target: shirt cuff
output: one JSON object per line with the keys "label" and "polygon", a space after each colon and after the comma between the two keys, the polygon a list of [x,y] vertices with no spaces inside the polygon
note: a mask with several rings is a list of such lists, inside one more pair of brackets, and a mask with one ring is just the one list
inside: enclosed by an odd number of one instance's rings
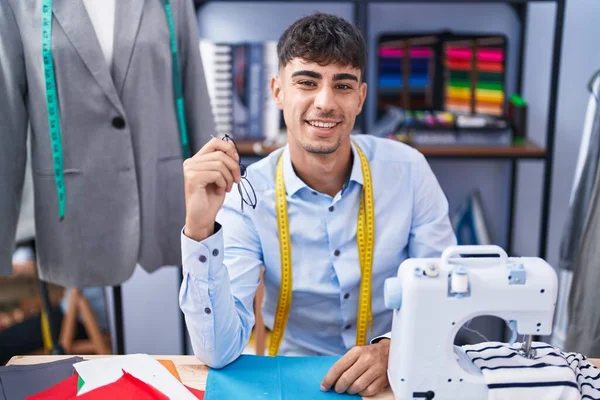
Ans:
{"label": "shirt cuff", "polygon": [[215,222],[214,234],[199,242],[189,238],[184,234],[185,227],[181,230],[182,265],[184,273],[188,273],[193,277],[206,282],[212,277],[215,270],[220,270],[223,263],[224,252],[223,233],[221,225]]}
{"label": "shirt cuff", "polygon": [[374,338],[370,341],[370,344],[375,344],[382,340],[386,338],[391,340],[391,332],[389,332],[382,335],[378,336]]}

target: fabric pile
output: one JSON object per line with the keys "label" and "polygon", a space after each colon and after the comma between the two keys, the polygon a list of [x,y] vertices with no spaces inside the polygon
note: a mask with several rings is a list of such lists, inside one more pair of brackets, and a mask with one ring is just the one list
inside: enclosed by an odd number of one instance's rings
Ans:
{"label": "fabric pile", "polygon": [[185,400],[204,399],[204,392],[187,386],[183,384],[172,361],[166,360],[157,360],[145,354],[100,358],[86,361],[78,356],[58,361],[29,365],[17,365],[0,367],[0,400],[71,400],[122,399],[163,400],[173,398]]}
{"label": "fabric pile", "polygon": [[600,370],[579,353],[566,352],[542,342],[533,342],[532,347],[535,351],[534,357],[530,358],[525,357],[520,354],[521,343],[510,344],[497,342],[487,342],[478,344],[462,346],[462,350],[481,371],[489,389],[489,400],[539,399],[550,400],[600,400]]}

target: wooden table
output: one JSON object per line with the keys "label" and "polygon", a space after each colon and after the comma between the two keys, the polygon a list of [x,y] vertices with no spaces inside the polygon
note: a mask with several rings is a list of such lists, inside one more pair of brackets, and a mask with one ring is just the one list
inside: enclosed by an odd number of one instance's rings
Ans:
{"label": "wooden table", "polygon": [[[208,371],[208,367],[201,362],[194,356],[153,356],[157,359],[162,360],[172,360],[175,365],[183,384],[196,389],[205,390]],[[73,357],[73,355],[59,356],[14,356],[6,365],[22,365],[35,364],[54,361],[67,358]],[[390,389],[376,396],[364,398],[370,400],[395,400]],[[95,359],[108,356],[102,355],[79,356],[88,359]]]}
{"label": "wooden table", "polygon": [[[175,365],[183,383],[188,386],[196,389],[205,390],[208,371],[208,367],[193,356],[153,356],[158,359],[172,360]],[[74,357],[71,355],[65,356],[16,356],[11,359],[7,365],[24,365],[41,363],[54,361],[66,358]],[[364,398],[370,400],[394,400],[393,393],[389,389],[384,392],[376,396]],[[86,359],[93,359],[108,356],[89,355],[91,356],[80,356]],[[593,364],[600,368],[600,359],[589,359]]]}

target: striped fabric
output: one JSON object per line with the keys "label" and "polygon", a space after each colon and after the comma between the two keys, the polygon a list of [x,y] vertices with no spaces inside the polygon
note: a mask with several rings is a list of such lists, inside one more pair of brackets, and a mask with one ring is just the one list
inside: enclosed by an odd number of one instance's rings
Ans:
{"label": "striped fabric", "polygon": [[489,390],[489,400],[537,399],[552,400],[600,400],[600,370],[579,353],[568,353],[542,342],[534,342],[532,346],[537,352],[534,358],[526,358],[517,353],[522,344],[518,343],[511,345],[506,343],[494,342],[487,342],[474,345],[462,346],[462,349],[469,358],[482,372]]}

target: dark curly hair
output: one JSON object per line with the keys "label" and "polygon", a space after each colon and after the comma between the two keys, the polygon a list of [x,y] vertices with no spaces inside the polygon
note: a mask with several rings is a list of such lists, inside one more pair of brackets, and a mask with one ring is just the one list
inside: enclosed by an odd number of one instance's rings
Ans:
{"label": "dark curly hair", "polygon": [[365,67],[367,55],[365,41],[358,28],[344,19],[334,15],[317,12],[311,15],[303,17],[287,28],[280,38],[277,47],[279,63],[279,67],[285,67],[289,61],[295,58],[299,58],[322,65],[335,64],[357,68],[362,72]]}

